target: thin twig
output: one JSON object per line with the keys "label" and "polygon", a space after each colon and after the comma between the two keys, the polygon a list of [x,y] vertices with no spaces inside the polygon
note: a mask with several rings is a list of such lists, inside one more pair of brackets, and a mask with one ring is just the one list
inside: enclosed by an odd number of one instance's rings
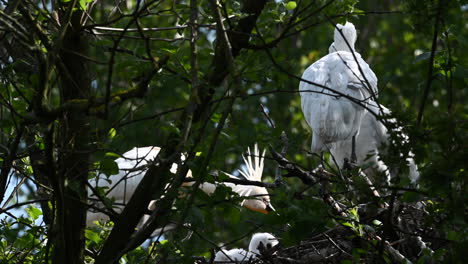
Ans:
{"label": "thin twig", "polygon": [[432,44],[431,52],[428,64],[428,73],[426,82],[426,86],[424,90],[423,97],[422,97],[417,119],[417,123],[419,126],[422,120],[424,110],[427,99],[432,83],[433,79],[433,75],[434,59],[436,51],[437,46],[438,32],[440,17],[440,15],[442,7],[443,0],[439,0],[441,1],[438,1],[438,8],[436,16],[435,15],[434,30]]}
{"label": "thin twig", "polygon": [[266,111],[264,106],[262,105],[264,104],[260,104],[261,111],[264,115],[268,121],[270,125],[274,130],[276,127],[274,123],[267,112]]}

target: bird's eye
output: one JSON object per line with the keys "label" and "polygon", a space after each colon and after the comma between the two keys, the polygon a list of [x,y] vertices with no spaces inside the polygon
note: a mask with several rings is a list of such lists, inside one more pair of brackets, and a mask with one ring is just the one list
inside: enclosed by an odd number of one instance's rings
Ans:
{"label": "bird's eye", "polygon": [[267,243],[267,249],[271,249],[272,247],[271,243]]}

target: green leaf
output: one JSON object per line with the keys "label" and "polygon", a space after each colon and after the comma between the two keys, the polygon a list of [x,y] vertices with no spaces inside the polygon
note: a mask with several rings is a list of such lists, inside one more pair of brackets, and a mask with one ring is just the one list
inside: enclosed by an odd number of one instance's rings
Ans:
{"label": "green leaf", "polygon": [[102,172],[108,176],[118,174],[119,170],[117,163],[113,160],[109,159],[105,159],[100,162],[100,168],[101,172]]}
{"label": "green leaf", "polygon": [[116,132],[115,128],[111,128],[108,133],[109,138],[112,139],[115,137],[117,132]]}
{"label": "green leaf", "polygon": [[161,48],[161,50],[166,52],[170,54],[175,54],[177,52],[177,48],[176,47],[172,47],[170,48]]}
{"label": "green leaf", "polygon": [[107,152],[106,154],[105,152],[105,157],[118,158],[119,158],[122,156],[118,154],[113,152]]}
{"label": "green leaf", "polygon": [[33,206],[29,206],[31,207],[26,208],[26,211],[29,216],[30,217],[34,220],[36,220],[41,214],[42,216],[42,211],[39,209]]}
{"label": "green leaf", "polygon": [[285,5],[286,9],[291,10],[295,9],[297,7],[297,3],[294,1],[290,1]]}
{"label": "green leaf", "polygon": [[225,180],[230,179],[230,176],[228,175],[224,172],[220,173],[219,173],[218,177],[218,181],[222,181],[221,182]]}
{"label": "green leaf", "polygon": [[215,113],[211,116],[210,120],[215,123],[219,123],[220,119],[221,119],[222,115],[221,113]]}
{"label": "green leaf", "polygon": [[86,5],[94,0],[80,0],[79,3],[80,7],[82,10],[86,10]]}
{"label": "green leaf", "polygon": [[98,233],[95,232],[89,229],[86,229],[85,232],[85,237],[90,240],[97,244],[99,244],[100,240],[101,240],[98,234]]}
{"label": "green leaf", "polygon": [[349,227],[353,229],[356,227],[351,223],[349,222],[343,222],[342,225],[345,226]]}

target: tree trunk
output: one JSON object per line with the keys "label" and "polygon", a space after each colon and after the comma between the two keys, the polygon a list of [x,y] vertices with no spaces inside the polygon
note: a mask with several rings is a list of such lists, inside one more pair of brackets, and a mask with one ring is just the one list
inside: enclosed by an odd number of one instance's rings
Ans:
{"label": "tree trunk", "polygon": [[[55,194],[57,219],[55,229],[55,246],[53,256],[53,263],[84,263],[84,231],[86,220],[86,208],[85,204],[87,196],[86,185],[89,166],[89,120],[86,112],[71,109],[64,112],[59,126],[58,139],[59,148],[57,153],[58,161],[58,171],[57,175],[58,189]],[[88,45],[82,33],[80,22],[83,12],[76,9],[70,15],[69,11],[74,7],[72,1],[65,4],[60,18],[62,27],[68,26],[62,39],[59,63],[64,63],[60,75],[60,87],[62,99],[62,103],[72,100],[87,99],[90,95],[90,81],[85,61],[82,55],[86,56]]]}

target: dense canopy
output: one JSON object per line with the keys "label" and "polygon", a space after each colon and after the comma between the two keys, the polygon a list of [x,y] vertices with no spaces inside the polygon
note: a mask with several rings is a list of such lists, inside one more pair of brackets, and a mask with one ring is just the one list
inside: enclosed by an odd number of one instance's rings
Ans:
{"label": "dense canopy", "polygon": [[[468,5],[456,0],[405,1],[331,0],[304,1],[148,0],[95,1],[91,0],[0,0],[0,263],[213,263],[215,255],[222,248],[247,248],[253,233],[270,232],[281,242],[272,248],[262,248],[247,262],[260,263],[463,263],[468,242],[466,157],[467,153],[467,31]],[[299,85],[304,69],[328,54],[336,25],[351,21],[357,29],[356,49],[378,78],[378,102],[391,110],[386,123],[389,145],[378,156],[392,171],[390,184],[380,177],[366,177],[366,162],[345,168],[336,165],[328,152],[321,167],[321,156],[311,152],[312,132],[302,112]],[[106,195],[110,188],[89,184],[99,175],[111,176],[119,173],[117,161],[126,151],[147,146],[161,146],[161,151],[143,167],[144,174],[132,197],[124,197],[124,205]],[[244,206],[246,199],[262,199],[228,188],[234,184],[267,189],[274,212],[264,214]],[[262,177],[243,178],[245,151],[256,144],[266,151]],[[92,226],[86,226],[87,210],[99,210],[112,220]],[[420,180],[413,184],[408,177],[408,152],[419,170]],[[215,192],[208,196],[198,187],[206,183],[217,184]],[[99,201],[100,209],[87,198],[90,190]],[[164,235],[155,237],[153,230],[171,227]],[[142,228],[140,221],[144,215],[147,223]],[[357,144],[368,144],[364,137]]]}

